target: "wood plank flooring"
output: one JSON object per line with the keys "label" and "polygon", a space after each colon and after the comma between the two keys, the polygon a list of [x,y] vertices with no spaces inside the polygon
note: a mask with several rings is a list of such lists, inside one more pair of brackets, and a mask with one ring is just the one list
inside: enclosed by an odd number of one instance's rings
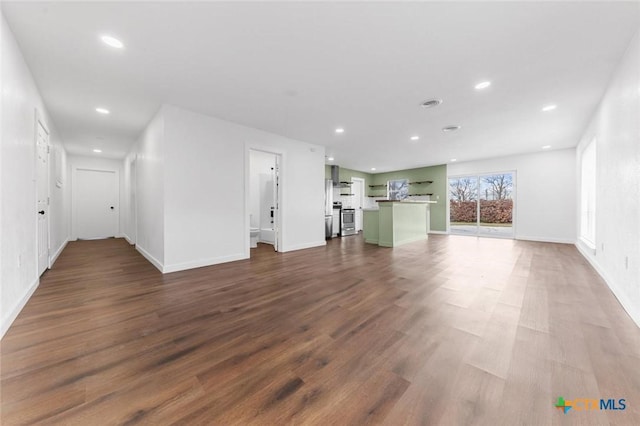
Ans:
{"label": "wood plank flooring", "polygon": [[[596,273],[571,245],[433,235],[427,240],[392,249],[364,244],[361,236],[330,240],[327,246],[279,255],[266,245],[252,251],[252,259],[163,276],[122,239],[70,242],[0,344],[1,421],[2,425],[35,424],[98,425],[114,424],[255,425],[309,424],[314,425],[467,425],[640,424],[640,332]],[[625,411],[571,411],[565,415],[553,406],[557,398],[626,398]]]}

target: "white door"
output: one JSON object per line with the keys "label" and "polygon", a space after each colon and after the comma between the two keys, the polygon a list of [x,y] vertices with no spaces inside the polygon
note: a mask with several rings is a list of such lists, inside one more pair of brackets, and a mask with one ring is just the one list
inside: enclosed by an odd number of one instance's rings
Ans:
{"label": "white door", "polygon": [[78,239],[94,239],[107,238],[116,236],[118,228],[118,209],[119,189],[118,174],[114,171],[93,170],[85,169],[76,169],[75,180],[76,230]]}
{"label": "white door", "polygon": [[359,178],[352,178],[352,184],[351,188],[353,195],[352,206],[355,210],[356,214],[355,217],[355,221],[356,231],[361,231],[363,228],[363,212],[362,210],[364,202],[363,195],[364,197],[364,180]]}
{"label": "white door", "polygon": [[280,166],[279,155],[275,155],[274,182],[273,189],[274,187],[273,201],[274,199],[274,210],[273,215],[274,227],[274,250],[278,252],[279,244],[280,231],[279,214],[279,168]]}
{"label": "white door", "polygon": [[49,213],[48,198],[49,179],[48,170],[49,148],[48,143],[49,137],[48,132],[38,120],[37,125],[36,152],[37,157],[36,162],[37,208],[37,225],[38,275],[40,275],[48,268],[49,256],[49,240],[48,231]]}

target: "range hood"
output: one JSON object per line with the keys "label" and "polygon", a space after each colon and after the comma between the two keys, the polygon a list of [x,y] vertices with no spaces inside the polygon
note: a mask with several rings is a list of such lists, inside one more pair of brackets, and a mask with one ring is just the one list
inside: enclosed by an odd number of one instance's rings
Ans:
{"label": "range hood", "polygon": [[335,165],[331,165],[331,177],[332,183],[334,188],[346,188],[350,187],[352,183],[350,182],[343,181],[341,182],[339,178],[339,166]]}
{"label": "range hood", "polygon": [[333,187],[338,187],[340,186],[339,175],[339,166],[335,165],[331,165],[331,179],[333,182]]}

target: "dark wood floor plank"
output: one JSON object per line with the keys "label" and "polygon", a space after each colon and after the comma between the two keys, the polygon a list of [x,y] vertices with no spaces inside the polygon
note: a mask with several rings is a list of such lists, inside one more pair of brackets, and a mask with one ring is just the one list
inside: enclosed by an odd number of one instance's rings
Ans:
{"label": "dark wood floor plank", "polygon": [[[640,424],[640,332],[598,275],[571,245],[451,236],[430,236],[428,240],[390,249],[364,244],[361,236],[330,240],[326,247],[276,254],[270,246],[260,245],[248,260],[162,275],[122,239],[70,242],[0,344],[0,423],[4,425],[41,424],[174,424],[277,425],[286,424],[490,425],[503,424]],[[571,412],[565,415],[553,406],[557,398],[626,398],[626,411]]]}

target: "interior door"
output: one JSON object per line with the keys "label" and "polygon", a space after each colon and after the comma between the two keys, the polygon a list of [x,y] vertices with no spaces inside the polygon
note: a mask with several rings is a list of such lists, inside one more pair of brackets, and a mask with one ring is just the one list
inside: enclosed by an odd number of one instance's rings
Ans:
{"label": "interior door", "polygon": [[37,208],[37,229],[38,275],[40,275],[48,268],[49,256],[49,198],[48,194],[49,182],[48,166],[49,158],[49,136],[42,124],[38,120],[37,125],[36,150],[37,155],[36,162]]}
{"label": "interior door", "polygon": [[117,173],[113,171],[81,169],[77,169],[75,177],[76,227],[78,239],[94,239],[107,238],[116,236],[118,228],[118,213],[119,185]]}
{"label": "interior door", "polygon": [[275,155],[274,180],[273,191],[274,191],[273,195],[274,205],[273,218],[274,240],[274,250],[277,252],[279,249],[280,232],[280,228],[279,197],[279,177],[280,159],[279,155]]}

